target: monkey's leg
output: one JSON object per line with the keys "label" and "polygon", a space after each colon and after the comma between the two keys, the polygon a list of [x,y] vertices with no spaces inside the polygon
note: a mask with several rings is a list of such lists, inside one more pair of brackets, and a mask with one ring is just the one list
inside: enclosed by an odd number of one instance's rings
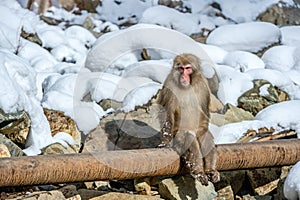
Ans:
{"label": "monkey's leg", "polygon": [[207,175],[210,181],[214,183],[219,181],[220,180],[220,176],[218,170],[217,172],[216,167],[217,159],[218,157],[213,138],[212,134],[208,131],[205,134],[199,137],[198,138],[199,143],[201,146],[201,150],[202,154],[204,157],[205,172]]}
{"label": "monkey's leg", "polygon": [[186,158],[186,165],[188,169],[189,169],[192,176],[199,181],[204,185],[208,185],[208,178],[204,171],[204,167],[203,158],[200,147],[198,141],[196,137],[195,136],[188,150],[188,154]]}
{"label": "monkey's leg", "polygon": [[204,156],[205,168],[205,173],[206,173],[208,177],[211,182],[215,183],[219,181],[220,181],[220,175],[218,171],[217,172],[216,167],[217,155],[216,148],[213,148],[205,158]]}

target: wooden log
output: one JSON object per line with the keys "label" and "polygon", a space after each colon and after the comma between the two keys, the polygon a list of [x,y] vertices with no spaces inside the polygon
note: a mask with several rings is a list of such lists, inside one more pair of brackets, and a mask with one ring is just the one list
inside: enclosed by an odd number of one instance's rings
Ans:
{"label": "wooden log", "polygon": [[[7,186],[14,186],[35,185],[61,183],[103,180],[116,180],[138,178],[150,176],[174,175],[180,173],[181,169],[179,155],[171,149],[147,149],[99,152],[76,154],[54,155],[31,156],[25,157],[4,158],[0,159],[0,187]],[[291,165],[300,160],[300,140],[295,139],[289,140],[281,140],[261,142],[232,144],[218,145],[217,148],[218,155],[217,170],[230,170]]]}

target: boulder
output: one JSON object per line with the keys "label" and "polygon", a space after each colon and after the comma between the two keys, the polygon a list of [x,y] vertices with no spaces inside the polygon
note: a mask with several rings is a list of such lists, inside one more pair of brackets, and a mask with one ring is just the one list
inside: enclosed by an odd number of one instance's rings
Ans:
{"label": "boulder", "polygon": [[76,150],[69,145],[66,147],[59,143],[54,143],[52,144],[47,146],[41,149],[41,153],[42,155],[55,154],[62,154],[77,153]]}
{"label": "boulder", "polygon": [[251,112],[254,116],[261,110],[265,108],[270,105],[284,101],[290,100],[288,94],[276,87],[275,87],[269,82],[265,80],[254,80],[253,83],[254,83],[254,87],[246,92],[241,96],[238,99],[238,107],[242,108],[247,111]]}
{"label": "boulder", "polygon": [[161,198],[155,196],[139,195],[125,193],[111,192],[100,196],[90,198],[90,200],[139,200],[141,199],[146,200],[160,200]]}
{"label": "boulder", "polygon": [[300,15],[299,8],[295,7],[282,6],[282,5],[275,4],[269,8],[264,12],[260,14],[257,18],[259,21],[263,21],[268,22],[275,24],[279,26],[290,25],[299,25],[300,23]]}
{"label": "boulder", "polygon": [[[44,199],[51,200],[66,200],[66,199],[61,191],[55,190],[51,190],[53,191],[40,191],[29,193],[24,194],[26,195],[22,195],[24,199],[29,200],[46,200]],[[18,198],[16,199],[20,199],[22,198]]]}
{"label": "boulder", "polygon": [[229,103],[225,105],[224,109],[225,109],[224,114],[216,113],[211,113],[211,123],[216,125],[219,126],[220,126],[231,123],[240,122],[246,120],[253,120],[254,118],[254,116],[249,112],[237,107]]}
{"label": "boulder", "polygon": [[11,157],[11,155],[6,145],[5,145],[1,143],[0,144],[0,158],[9,157]]}
{"label": "boulder", "polygon": [[162,198],[171,200],[192,199],[197,199],[201,200],[202,199],[211,199],[216,198],[217,194],[212,183],[211,184],[210,182],[208,186],[203,186],[200,182],[188,176],[176,176],[178,177],[169,178],[162,180],[159,184],[159,192],[162,197]]}
{"label": "boulder", "polygon": [[246,173],[252,188],[258,196],[259,195],[264,195],[268,194],[276,189],[279,182],[279,180],[281,173],[281,168],[279,167],[277,168],[267,168],[248,170]]}
{"label": "boulder", "polygon": [[1,143],[6,146],[12,158],[13,157],[23,156],[25,155],[21,148],[19,147],[9,139],[5,136],[1,134],[0,135],[0,143]]}
{"label": "boulder", "polygon": [[[48,121],[51,129],[51,135],[53,136],[55,135],[59,132],[63,132],[67,133],[71,135],[74,141],[74,145],[72,147],[75,151],[76,152],[78,153],[81,146],[81,134],[77,127],[77,126],[74,120],[68,116],[67,116],[62,112],[53,110],[45,109],[44,108],[45,117],[46,116]],[[56,143],[55,148],[57,148],[58,147]],[[52,146],[54,145],[49,145]]]}
{"label": "boulder", "polygon": [[159,116],[160,110],[158,105],[154,104],[146,108],[138,108],[134,111],[128,113],[118,112],[111,115],[102,119],[99,126],[88,135],[85,141],[84,148],[84,152],[102,151],[109,150],[113,150],[122,149],[126,150],[130,149],[153,148],[157,147],[160,143],[160,127]]}
{"label": "boulder", "polygon": [[25,111],[19,111],[15,113],[5,113],[1,108],[0,110],[0,125],[1,123],[0,129],[0,133],[4,134],[5,136],[11,140],[11,141],[21,145],[25,145],[26,140],[29,133],[31,122],[29,117]]}

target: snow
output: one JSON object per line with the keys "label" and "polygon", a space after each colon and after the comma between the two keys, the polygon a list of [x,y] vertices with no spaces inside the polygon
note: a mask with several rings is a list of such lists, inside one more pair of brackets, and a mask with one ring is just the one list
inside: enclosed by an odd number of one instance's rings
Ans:
{"label": "snow", "polygon": [[[136,56],[138,51],[141,52],[142,48],[149,49],[154,49],[157,55],[161,59],[172,59],[177,55],[181,53],[192,53],[198,56],[202,61],[202,69],[204,74],[207,78],[211,78],[215,73],[212,62],[205,52],[194,40],[179,32],[156,25],[142,24],[138,24],[129,28],[108,34],[104,37],[100,37],[95,43],[93,47],[89,52],[86,60],[85,67],[92,71],[101,71],[114,72],[114,68],[119,68],[119,66],[115,64],[119,59],[129,54],[131,57],[135,57],[135,62],[140,58]],[[123,64],[125,67],[133,63],[128,62]],[[182,41],[182,44],[178,45],[178,41]],[[112,45],[115,48],[111,48]],[[166,38],[162,40],[161,38]]]}
{"label": "snow", "polygon": [[300,32],[300,26],[284,26],[280,28],[281,34],[281,44],[291,46],[300,46],[300,40],[299,36]]}
{"label": "snow", "polygon": [[101,20],[109,21],[118,25],[126,23],[136,23],[140,20],[141,16],[146,9],[154,5],[157,5],[157,2],[154,0],[147,1],[131,0],[118,0],[114,1],[108,0],[103,0],[102,2],[101,0],[102,6],[103,7],[98,7],[97,11],[100,15]]}
{"label": "snow", "polygon": [[[155,24],[158,25],[168,28],[176,30],[183,33],[187,35],[190,35],[197,32],[198,30],[198,25],[196,21],[194,21],[188,13],[182,13],[174,9],[164,6],[153,6],[155,7],[151,7],[144,11],[139,23]],[[159,14],[161,13],[165,13],[163,15]]]}
{"label": "snow", "polygon": [[300,199],[300,181],[299,183],[300,177],[300,162],[299,162],[295,164],[290,171],[284,183],[284,196],[289,200],[293,200]]}
{"label": "snow", "polygon": [[300,125],[299,121],[300,115],[300,100],[290,100],[292,101],[288,101],[275,104],[269,106],[258,113],[255,117],[256,120],[259,120],[272,124],[272,125],[274,129],[279,131],[283,129],[283,127],[287,130],[294,130],[298,133],[298,137],[300,137]]}
{"label": "snow", "polygon": [[280,36],[280,29],[276,26],[270,23],[264,22],[249,22],[247,23],[235,24],[225,25],[217,28],[213,30],[210,34],[207,39],[207,44],[218,46],[228,51],[240,50],[244,51],[255,52],[261,51],[262,49],[271,45],[275,43],[279,42]]}
{"label": "snow", "polygon": [[219,47],[212,45],[205,44],[199,43],[200,47],[205,51],[212,60],[213,62],[218,64],[222,64],[225,57],[228,53],[227,51]]}
{"label": "snow", "polygon": [[212,133],[214,137],[216,145],[217,144],[224,144],[235,143],[242,137],[244,133],[246,133],[249,129],[258,131],[259,128],[264,127],[270,128],[272,126],[271,125],[263,121],[257,120],[253,120],[251,121],[245,121],[227,124],[220,127],[214,127],[214,129],[210,129],[210,130],[214,130]]}
{"label": "snow", "polygon": [[222,63],[225,65],[231,66],[232,67],[242,72],[244,72],[252,69],[263,68],[261,69],[265,68],[265,64],[259,57],[254,54],[248,52],[242,51],[231,51],[233,52],[229,52],[224,58]]}
{"label": "snow", "polygon": [[279,1],[275,0],[242,0],[244,1],[229,0],[224,1],[220,0],[214,1],[218,3],[219,3],[222,10],[222,14],[223,12],[226,17],[228,17],[238,23],[248,22],[250,21],[254,21],[260,13],[264,11],[273,4],[277,3]]}
{"label": "snow", "polygon": [[[233,105],[237,105],[237,99],[245,92],[253,87],[253,84],[251,78],[246,74],[239,71],[241,70],[237,70],[232,67],[224,65],[217,65],[216,68],[219,79],[219,84],[218,97],[223,104],[229,103]],[[230,88],[230,91],[227,90],[227,88]]]}
{"label": "snow", "polygon": [[280,45],[282,46],[276,46],[269,49],[263,54],[262,59],[266,64],[266,68],[270,69],[274,69],[280,71],[288,71],[294,67],[295,63],[294,55],[293,55],[296,49],[296,47],[290,46]]}

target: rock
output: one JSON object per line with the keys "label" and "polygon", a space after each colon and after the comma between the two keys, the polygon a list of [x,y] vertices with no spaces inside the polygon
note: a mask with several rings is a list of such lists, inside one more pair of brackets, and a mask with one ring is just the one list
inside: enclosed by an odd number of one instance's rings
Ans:
{"label": "rock", "polygon": [[47,117],[51,130],[51,134],[53,137],[56,133],[60,132],[64,132],[70,134],[74,140],[74,144],[72,147],[78,154],[80,147],[81,149],[81,134],[76,125],[75,121],[68,116],[64,115],[64,113],[59,111],[44,109],[45,116]]}
{"label": "rock", "polygon": [[0,135],[0,143],[4,144],[8,149],[11,156],[14,157],[23,156],[25,155],[21,148],[20,148],[14,143],[9,139],[8,138],[1,134]]}
{"label": "rock", "polygon": [[180,0],[159,0],[158,3],[160,5],[166,6],[172,8],[174,8],[179,7],[183,5],[183,2]]}
{"label": "rock", "polygon": [[160,143],[160,124],[158,116],[160,111],[158,106],[154,104],[147,108],[139,108],[135,111],[127,113],[116,113],[102,119],[99,126],[94,130],[90,133],[86,139],[84,146],[84,152],[122,149],[126,150],[131,149],[152,148],[157,147]]}
{"label": "rock", "polygon": [[187,176],[176,176],[178,177],[169,178],[162,180],[159,184],[159,192],[163,198],[171,200],[192,199],[211,199],[216,198],[217,194],[212,183],[208,183],[210,184],[208,186],[204,186],[199,182],[191,177]]}
{"label": "rock", "polygon": [[151,193],[150,179],[148,176],[147,178],[143,178],[137,179],[134,180],[134,185],[135,189],[138,193],[139,194],[146,195],[150,195]]}
{"label": "rock", "polygon": [[35,200],[66,200],[66,199],[61,191],[55,190],[51,191],[41,191],[37,192],[27,193],[25,195],[21,195],[24,197],[22,198],[18,197],[12,199],[18,199]]}
{"label": "rock", "polygon": [[61,6],[62,7],[68,11],[70,11],[74,9],[77,3],[77,1],[73,0],[57,0],[57,1]]}
{"label": "rock", "polygon": [[11,157],[11,155],[6,145],[5,145],[1,143],[0,144],[0,158],[9,157]]}
{"label": "rock", "polygon": [[94,13],[96,12],[96,8],[97,6],[101,6],[101,1],[97,1],[85,0],[74,0],[77,7],[81,10],[85,10],[89,12],[90,13]]}
{"label": "rock", "polygon": [[54,143],[50,145],[45,147],[42,150],[41,148],[42,155],[57,154],[63,154],[78,153],[78,152],[69,145],[68,146],[67,148],[62,145],[63,144],[58,143]]}
{"label": "rock", "polygon": [[102,100],[99,104],[105,111],[112,108],[112,109],[116,110],[122,106],[122,104],[123,103],[112,100],[108,99],[103,99],[105,100]]}
{"label": "rock", "polygon": [[78,192],[81,197],[82,200],[89,200],[94,198],[95,197],[101,197],[103,195],[109,193],[106,191],[101,191],[89,189],[79,189]]}
{"label": "rock", "polygon": [[225,187],[221,189],[220,189],[217,191],[218,195],[218,197],[213,200],[228,200],[226,199],[231,200],[236,198],[234,198],[235,196],[232,189],[230,185],[229,185]]}
{"label": "rock", "polygon": [[300,23],[300,15],[299,8],[295,7],[289,7],[276,4],[269,8],[264,12],[260,14],[257,18],[259,21],[263,21],[268,22],[275,24],[279,26],[290,25],[299,25]]}
{"label": "rock", "polygon": [[71,200],[71,199],[73,200],[77,199],[81,199],[81,198],[79,194],[75,185],[68,185],[66,186],[65,186],[59,189],[59,191],[61,191],[63,193],[64,197]]}
{"label": "rock", "polygon": [[215,95],[211,94],[210,96],[211,100],[209,107],[210,112],[217,112],[224,109],[224,107],[222,103],[219,99],[217,99]]}
{"label": "rock", "polygon": [[270,105],[284,101],[285,101],[289,100],[289,96],[283,91],[275,87],[269,82],[265,80],[254,80],[254,87],[243,94],[242,96],[238,98],[238,107],[242,108],[247,111],[251,112],[254,116],[261,110],[265,108]]}
{"label": "rock", "polygon": [[160,200],[161,198],[155,196],[141,195],[137,195],[125,193],[109,192],[111,193],[109,193],[99,196],[91,198],[89,199],[92,200],[141,200],[139,199],[146,200]]}
{"label": "rock", "polygon": [[261,169],[247,170],[246,174],[252,187],[256,194],[260,195],[264,195],[268,194],[277,188],[277,187],[281,173],[281,168],[279,167],[277,168],[265,168]]}
{"label": "rock", "polygon": [[41,46],[42,46],[42,42],[38,36],[37,33],[26,33],[23,28],[22,26],[21,33],[21,37],[32,42],[37,44]]}
{"label": "rock", "polygon": [[15,113],[5,113],[1,108],[0,110],[0,125],[1,123],[0,129],[0,133],[4,134],[5,136],[11,140],[11,141],[21,145],[25,145],[26,141],[29,131],[31,122],[29,117],[25,111],[19,111]]}
{"label": "rock", "polygon": [[216,190],[218,191],[228,187],[229,186],[230,186],[234,194],[237,194],[241,189],[245,180],[246,176],[246,171],[244,170],[236,170],[234,171],[230,171],[220,172],[220,179],[221,181],[216,183],[215,186]]}
{"label": "rock", "polygon": [[244,121],[245,120],[253,120],[254,118],[254,116],[249,112],[235,106],[231,104],[226,104],[224,108],[225,109],[224,114],[215,113],[211,113],[211,123],[216,124],[214,125],[220,126],[231,123]]}

